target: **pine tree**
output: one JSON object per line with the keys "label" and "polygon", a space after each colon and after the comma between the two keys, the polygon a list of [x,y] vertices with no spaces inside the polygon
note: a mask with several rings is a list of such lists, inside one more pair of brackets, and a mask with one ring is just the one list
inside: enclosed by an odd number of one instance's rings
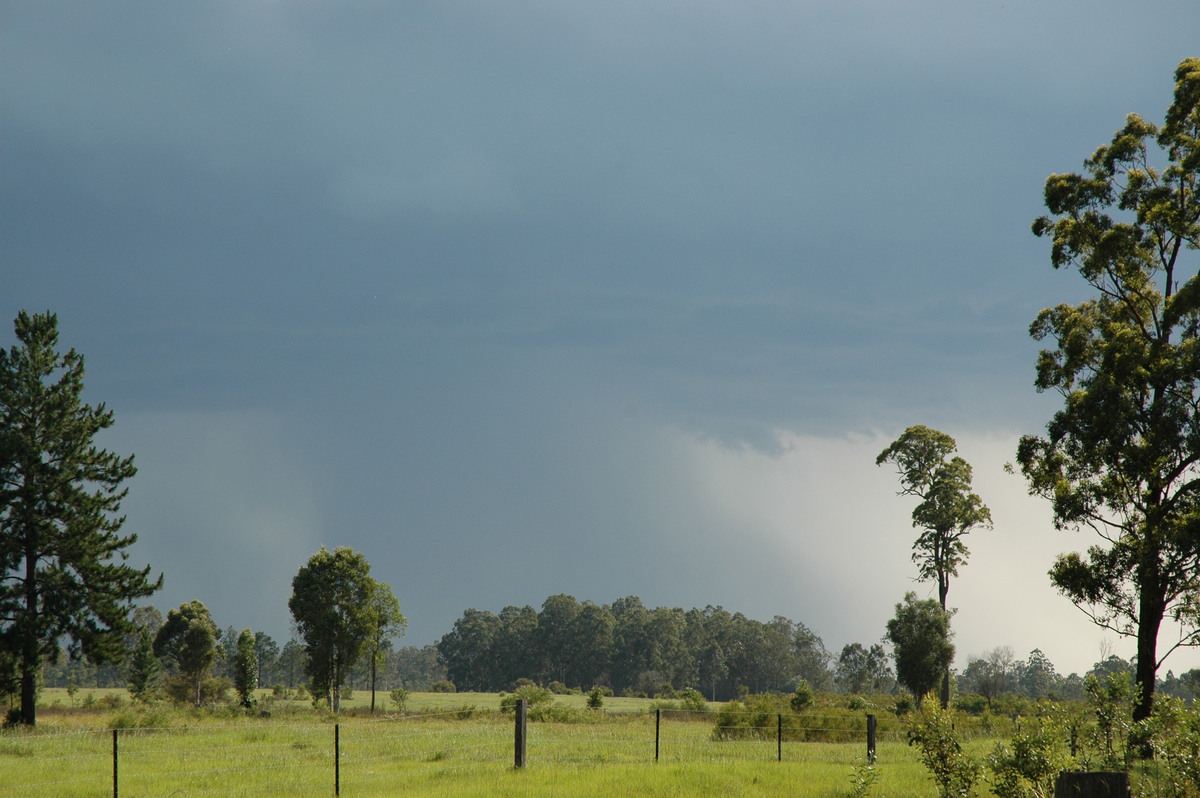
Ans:
{"label": "pine tree", "polygon": [[254,700],[254,691],[257,687],[259,675],[257,654],[255,648],[255,634],[249,629],[244,629],[237,638],[234,673],[234,681],[241,705],[246,708],[252,707]]}
{"label": "pine tree", "polygon": [[95,434],[113,425],[113,414],[102,404],[94,408],[82,402],[84,358],[73,350],[58,355],[57,317],[50,313],[30,315],[23,310],[15,320],[16,346],[0,352],[0,649],[15,657],[21,681],[20,721],[35,725],[37,678],[43,656],[57,658],[60,640],[67,639],[71,656],[83,655],[94,661],[118,661],[124,653],[123,638],[134,629],[129,619],[132,599],[148,596],[161,587],[161,578],[152,582],[149,567],[139,570],[122,563],[137,536],[118,534],[125,519],[117,513],[127,490],[121,485],[135,473],[132,456],[122,458],[95,445]]}
{"label": "pine tree", "polygon": [[153,639],[148,631],[143,629],[138,636],[137,642],[130,659],[128,675],[129,689],[135,699],[144,700],[153,692],[158,685],[162,674],[162,667],[153,650]]}

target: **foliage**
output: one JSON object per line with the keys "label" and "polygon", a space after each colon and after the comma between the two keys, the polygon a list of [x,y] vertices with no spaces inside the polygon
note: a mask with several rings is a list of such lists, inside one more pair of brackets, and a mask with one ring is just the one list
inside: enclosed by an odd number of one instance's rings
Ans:
{"label": "foliage", "polygon": [[1108,769],[1124,769],[1128,766],[1130,734],[1133,729],[1130,712],[1134,699],[1134,687],[1128,671],[1118,671],[1099,677],[1090,674],[1085,680],[1085,689],[1096,718],[1091,743],[1100,754],[1099,766]]}
{"label": "foliage", "polygon": [[920,710],[924,695],[935,688],[942,679],[954,657],[954,647],[950,640],[949,614],[934,599],[918,600],[915,593],[907,592],[903,602],[896,605],[894,618],[887,622],[887,636],[893,645],[898,679],[913,695]]}
{"label": "foliage", "polygon": [[[153,646],[155,655],[171,661],[191,687],[190,699],[185,696],[182,700],[191,700],[197,707],[204,703],[203,685],[214,662],[221,652],[216,642],[218,630],[205,605],[198,600],[184,603],[169,611],[167,619],[156,635]],[[180,694],[178,690],[172,690],[171,694],[178,698]]]}
{"label": "foliage", "polygon": [[332,553],[323,547],[299,569],[293,580],[289,607],[307,654],[306,670],[310,678],[314,700],[323,700],[335,713],[339,711],[345,682],[350,669],[378,633],[379,618],[377,610],[380,587],[370,576],[370,565],[362,554],[347,547],[338,547]]}
{"label": "foliage", "polygon": [[131,600],[150,595],[161,587],[161,578],[151,581],[149,565],[140,571],[122,563],[137,535],[119,535],[125,518],[117,514],[128,490],[122,484],[136,474],[132,456],[123,458],[95,445],[95,436],[112,425],[115,417],[103,404],[93,407],[82,402],[84,359],[73,349],[60,356],[56,315],[19,313],[14,322],[18,344],[0,354],[0,649],[14,653],[20,677],[21,723],[36,724],[36,684],[43,656],[58,657],[60,639],[68,638],[72,655],[81,654],[94,661],[114,661],[124,657],[124,636],[135,631],[128,618]]}
{"label": "foliage", "polygon": [[792,696],[790,697],[789,702],[791,709],[795,712],[800,712],[812,705],[815,695],[812,689],[806,681],[801,680],[797,685]]}
{"label": "foliage", "polygon": [[374,581],[367,609],[368,615],[369,636],[367,645],[370,670],[371,712],[375,710],[375,697],[378,666],[386,663],[386,653],[395,637],[403,635],[408,621],[401,612],[399,603],[388,584]]}
{"label": "foliage", "polygon": [[[891,461],[898,469],[901,486],[900,494],[914,496],[921,500],[912,512],[912,526],[921,530],[913,546],[913,560],[918,566],[919,580],[932,580],[937,584],[939,605],[945,613],[950,579],[966,561],[969,553],[963,539],[975,527],[991,528],[991,513],[978,495],[971,491],[972,468],[961,456],[951,456],[956,450],[956,442],[950,435],[921,425],[908,427],[901,436],[877,456],[876,465]],[[950,698],[950,677],[948,660],[941,676],[942,685],[940,699],[944,709]],[[925,690],[915,690],[919,702]],[[913,689],[903,676],[900,680]]]}
{"label": "foliage", "polygon": [[987,761],[993,792],[999,798],[1051,798],[1054,794],[1054,782],[1058,773],[1068,768],[1070,757],[1060,729],[1048,722],[1039,722],[1030,725],[1027,730],[1017,731],[1010,744],[998,743]]}
{"label": "foliage", "polygon": [[962,539],[975,527],[991,527],[991,514],[978,495],[971,492],[972,468],[959,456],[950,457],[956,450],[956,443],[951,436],[920,424],[906,429],[902,435],[877,456],[876,463],[893,462],[899,473],[901,487],[900,494],[914,496],[921,500],[912,513],[912,525],[921,531],[913,545],[913,561],[917,563],[920,580],[935,580],[938,586],[940,606],[945,609],[950,576],[954,576],[970,554]]}
{"label": "foliage", "polygon": [[964,752],[962,744],[955,731],[952,714],[932,703],[925,706],[915,715],[908,728],[907,735],[909,743],[919,749],[922,761],[938,789],[940,798],[963,798],[972,795],[975,783],[979,780],[982,770],[980,764]]}
{"label": "foliage", "polygon": [[540,612],[530,607],[506,607],[498,614],[473,608],[467,609],[435,647],[448,676],[462,689],[490,692],[508,688],[519,677],[571,686],[607,683],[622,695],[671,695],[682,686],[699,685],[714,700],[735,696],[738,683],[754,691],[790,691],[800,677],[819,690],[830,686],[829,655],[819,637],[802,624],[778,615],[765,623],[713,606],[685,611],[678,608],[646,608],[636,596],[623,597],[606,606],[560,594],[547,598]]}
{"label": "foliage", "polygon": [[851,798],[864,798],[870,794],[871,789],[877,780],[879,775],[874,762],[865,762],[855,767],[851,775],[851,788],[848,794]]}
{"label": "foliage", "polygon": [[1200,795],[1200,713],[1176,698],[1165,697],[1156,702],[1155,713],[1144,722],[1146,736],[1150,741],[1155,759],[1163,769],[1159,780],[1165,779],[1171,795]]}
{"label": "foliage", "polygon": [[192,677],[174,676],[164,679],[163,691],[172,701],[182,704],[192,704],[197,707],[208,706],[225,703],[228,699],[228,693],[232,686],[231,680],[223,677],[203,677],[198,685]]}
{"label": "foliage", "polygon": [[390,699],[394,708],[399,712],[403,712],[411,692],[404,688],[394,688],[389,693]]}
{"label": "foliage", "polygon": [[677,692],[677,698],[681,709],[687,711],[707,711],[709,707],[707,702],[699,691],[692,688],[687,688]]}
{"label": "foliage", "polygon": [[249,629],[244,629],[239,636],[236,643],[236,656],[234,682],[234,686],[238,694],[240,703],[243,707],[248,708],[253,705],[253,691],[258,687],[258,659],[255,648],[255,634]]}
{"label": "foliage", "polygon": [[549,690],[533,684],[520,686],[514,693],[501,695],[500,708],[502,712],[509,712],[514,710],[519,700],[525,700],[528,708],[534,707],[540,704],[554,702],[554,694]]}
{"label": "foliage", "polygon": [[153,638],[148,630],[143,629],[138,636],[136,645],[130,659],[128,675],[130,692],[135,700],[147,700],[159,684],[162,676],[162,667],[153,650]]}
{"label": "foliage", "polygon": [[894,684],[895,678],[888,663],[888,658],[883,646],[879,644],[873,644],[869,649],[858,643],[852,643],[844,646],[837,659],[834,681],[840,691],[847,693],[881,692],[890,688]]}
{"label": "foliage", "polygon": [[797,714],[791,710],[790,699],[772,694],[755,694],[742,699],[725,703],[718,711],[713,732],[713,740],[760,739],[775,739],[781,725],[785,739],[804,739],[804,734]]}
{"label": "foliage", "polygon": [[[596,686],[589,691],[587,701],[587,705],[589,709],[597,710],[603,708],[603,700],[605,695],[604,688]],[[608,695],[611,695],[611,691],[609,691]]]}
{"label": "foliage", "polygon": [[455,693],[457,690],[456,685],[451,681],[444,680],[433,683],[430,687],[430,692],[441,693]]}
{"label": "foliage", "polygon": [[1200,58],[1183,60],[1176,72],[1175,95],[1160,128],[1131,113],[1114,138],[1085,161],[1086,174],[1053,174],[1046,180],[1044,198],[1049,214],[1034,221],[1033,233],[1051,238],[1051,265],[1074,268],[1096,293],[1095,299],[1044,309],[1030,327],[1032,337],[1052,344],[1038,355],[1036,389],[1059,392],[1065,402],[1047,425],[1045,437],[1024,436],[1016,454],[1031,493],[1051,500],[1056,527],[1094,530],[1101,540],[1086,551],[1060,555],[1050,572],[1052,583],[1101,627],[1137,639],[1138,719],[1150,716],[1159,662],[1158,637],[1164,618],[1182,620],[1184,632],[1171,647],[1198,643],[1194,610],[1200,597],[1200,411],[1200,275],[1195,274],[1194,254],[1200,237]]}

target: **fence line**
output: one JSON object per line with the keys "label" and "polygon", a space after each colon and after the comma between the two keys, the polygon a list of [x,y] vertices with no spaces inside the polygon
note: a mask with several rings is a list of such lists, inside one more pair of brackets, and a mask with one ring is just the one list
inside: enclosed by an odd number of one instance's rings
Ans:
{"label": "fence line", "polygon": [[[193,795],[227,793],[340,793],[342,788],[429,773],[520,762],[517,749],[523,743],[514,733],[519,713],[461,709],[343,723],[264,723],[121,729],[62,733],[0,735],[0,795],[119,795],[122,787],[139,794],[152,792],[163,779]],[[827,724],[809,727],[785,725],[783,714],[763,718],[761,713],[723,713],[755,716],[745,738],[721,740],[715,732],[718,712],[656,710],[630,713],[597,713],[592,720],[573,723],[530,723],[524,738],[530,764],[592,762],[597,764],[730,759],[785,759],[785,747],[819,744],[812,738],[824,735],[839,742],[849,734],[866,744],[866,729],[835,728]],[[847,764],[860,763],[864,757],[856,755]]]}

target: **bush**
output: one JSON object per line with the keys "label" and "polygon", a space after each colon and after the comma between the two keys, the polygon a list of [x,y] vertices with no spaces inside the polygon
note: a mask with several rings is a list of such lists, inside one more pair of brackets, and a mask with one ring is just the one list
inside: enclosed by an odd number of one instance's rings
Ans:
{"label": "bush", "polygon": [[434,682],[430,686],[430,691],[437,693],[456,693],[456,687],[453,682],[446,680]]}
{"label": "bush", "polygon": [[815,696],[813,691],[805,680],[801,680],[797,685],[789,703],[794,712],[800,712],[807,708],[813,703]]}
{"label": "bush", "polygon": [[398,712],[403,712],[407,701],[409,697],[409,691],[401,687],[391,690],[389,694],[392,704]]}
{"label": "bush", "polygon": [[602,688],[598,686],[592,688],[588,695],[587,702],[589,709],[597,710],[602,708],[604,693]]}
{"label": "bush", "polygon": [[908,694],[904,694],[897,697],[893,709],[894,714],[900,717],[907,715],[914,710],[914,703],[912,698]]}
{"label": "bush", "polygon": [[554,700],[553,694],[548,689],[532,685],[524,685],[511,694],[501,694],[500,708],[502,712],[509,712],[514,710],[518,700],[524,699],[530,710],[539,705],[549,703]]}
{"label": "bush", "polygon": [[[201,685],[201,705],[207,705],[227,702],[232,683],[229,679],[222,677],[211,677],[204,680]],[[195,688],[190,679],[180,676],[166,678],[164,685],[164,692],[172,701],[182,704],[195,704]]]}
{"label": "bush", "polygon": [[988,767],[992,774],[991,779],[993,793],[1000,798],[1027,798],[1031,796],[1050,796],[1054,794],[1054,783],[1058,773],[1068,768],[1070,759],[1064,743],[1045,723],[1038,723],[1031,730],[1017,733],[1010,744],[998,743],[988,759]]}
{"label": "bush", "polygon": [[979,716],[989,709],[988,701],[984,696],[972,693],[957,695],[952,702],[952,705],[955,709],[972,715]]}
{"label": "bush", "polygon": [[789,700],[773,694],[758,694],[749,696],[745,699],[728,702],[719,710],[712,738],[717,741],[744,739],[774,739],[782,723],[784,738],[790,740],[803,740],[806,732],[800,727],[799,718],[790,708]]}
{"label": "bush", "polygon": [[708,703],[699,691],[692,688],[686,688],[678,693],[679,703],[681,709],[689,711],[708,711]]}
{"label": "bush", "polygon": [[949,712],[940,709],[932,695],[923,708],[914,718],[908,730],[908,743],[920,749],[922,761],[938,788],[940,798],[957,798],[970,795],[981,774],[981,765],[965,753],[956,733]]}
{"label": "bush", "polygon": [[563,695],[570,694],[571,690],[566,685],[559,681],[555,680],[550,683],[547,688],[550,692],[556,695]]}

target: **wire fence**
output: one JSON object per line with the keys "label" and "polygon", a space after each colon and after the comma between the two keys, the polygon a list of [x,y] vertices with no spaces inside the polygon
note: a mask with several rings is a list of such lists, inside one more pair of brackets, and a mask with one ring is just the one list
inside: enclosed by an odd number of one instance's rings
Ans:
{"label": "wire fence", "polygon": [[[464,769],[512,770],[519,713],[466,709],[415,715],[389,715],[378,719],[293,723],[284,720],[203,722],[192,725],[50,733],[12,729],[0,734],[0,794],[27,796],[268,795],[373,795],[399,791],[415,779],[443,776]],[[534,722],[527,725],[526,740],[529,767],[732,760],[833,760],[851,767],[862,762],[866,753],[866,717],[856,730],[813,723],[798,727],[791,717],[786,735],[782,718],[742,718],[736,738],[717,734],[716,712],[653,711],[623,714],[596,712],[570,723]],[[859,744],[845,744],[852,731]]]}

